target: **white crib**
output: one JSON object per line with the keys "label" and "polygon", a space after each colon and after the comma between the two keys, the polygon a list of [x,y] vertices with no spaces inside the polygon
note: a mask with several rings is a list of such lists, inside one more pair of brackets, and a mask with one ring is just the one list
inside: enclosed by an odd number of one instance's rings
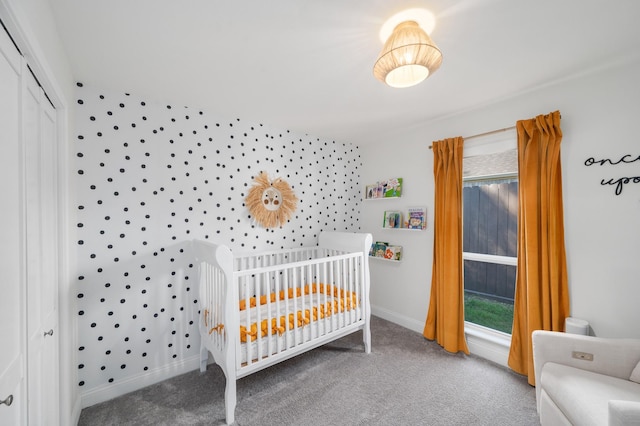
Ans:
{"label": "white crib", "polygon": [[201,371],[206,371],[209,351],[226,376],[225,411],[227,425],[233,423],[236,403],[236,380],[359,330],[363,330],[364,349],[367,354],[371,351],[368,254],[372,241],[372,234],[338,232],[320,232],[318,246],[248,254],[234,256],[229,248],[223,245],[197,240],[193,241],[194,252],[199,266],[199,294],[201,349],[200,353]]}

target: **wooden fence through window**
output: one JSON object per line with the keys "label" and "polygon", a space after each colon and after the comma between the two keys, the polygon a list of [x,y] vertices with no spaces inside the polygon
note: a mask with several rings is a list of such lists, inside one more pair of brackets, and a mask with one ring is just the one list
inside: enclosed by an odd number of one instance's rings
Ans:
{"label": "wooden fence through window", "polygon": [[[517,249],[518,180],[487,184],[486,181],[465,183],[463,190],[463,251],[467,252],[516,257]],[[516,271],[516,266],[486,263],[477,261],[464,260],[465,291],[484,297],[509,303],[513,303],[515,287]]]}

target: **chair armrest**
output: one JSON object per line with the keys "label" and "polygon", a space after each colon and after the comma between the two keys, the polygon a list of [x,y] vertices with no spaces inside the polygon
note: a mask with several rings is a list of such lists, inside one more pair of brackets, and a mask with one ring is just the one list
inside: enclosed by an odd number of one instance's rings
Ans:
{"label": "chair armrest", "polygon": [[620,426],[640,424],[640,402],[619,400],[611,400],[608,404],[608,421],[609,426]]}
{"label": "chair armrest", "polygon": [[[631,373],[640,360],[640,339],[605,338],[541,330],[537,330],[532,333],[532,339],[537,400],[540,401],[540,378],[543,367],[548,362],[552,362],[614,377],[629,380]],[[576,359],[573,355],[574,351],[592,355],[592,360]]]}

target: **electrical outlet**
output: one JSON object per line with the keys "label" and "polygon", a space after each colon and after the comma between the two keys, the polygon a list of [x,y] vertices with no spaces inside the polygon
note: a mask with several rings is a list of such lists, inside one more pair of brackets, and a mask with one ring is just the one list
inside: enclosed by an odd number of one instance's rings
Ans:
{"label": "electrical outlet", "polygon": [[572,353],[572,357],[576,359],[588,361],[593,361],[593,354],[584,352],[574,351]]}

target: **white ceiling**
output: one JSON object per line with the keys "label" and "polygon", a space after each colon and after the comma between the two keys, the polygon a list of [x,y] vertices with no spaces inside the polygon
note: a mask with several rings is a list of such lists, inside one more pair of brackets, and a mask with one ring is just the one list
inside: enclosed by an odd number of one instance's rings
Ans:
{"label": "white ceiling", "polygon": [[[76,80],[90,85],[134,94],[147,99],[198,108],[229,118],[236,118],[342,142],[364,143],[382,140],[397,129],[481,106],[542,85],[601,67],[603,63],[627,61],[640,53],[640,2],[636,0],[420,0],[409,1],[373,0],[106,0],[49,0]],[[445,57],[441,68],[421,85],[403,89],[389,88],[374,78],[371,70],[382,45],[377,34],[383,22],[394,13],[411,7],[425,7],[436,15],[436,26],[431,35]]]}

